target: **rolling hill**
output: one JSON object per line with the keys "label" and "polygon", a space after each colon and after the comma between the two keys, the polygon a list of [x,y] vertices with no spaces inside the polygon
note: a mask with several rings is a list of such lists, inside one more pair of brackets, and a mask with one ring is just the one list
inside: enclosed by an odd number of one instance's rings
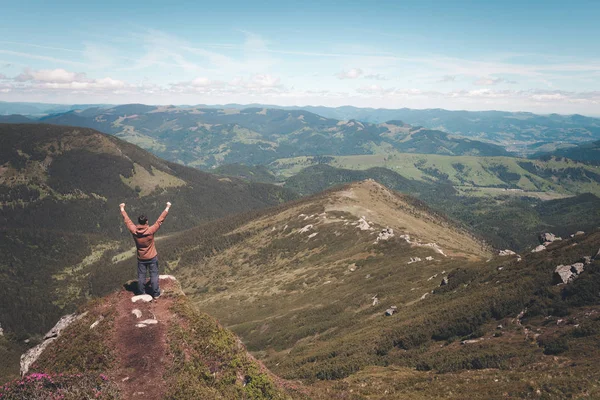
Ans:
{"label": "rolling hill", "polygon": [[44,117],[40,120],[45,123],[87,127],[111,134],[144,148],[163,158],[187,165],[203,168],[211,168],[226,164],[240,163],[249,165],[266,164],[280,158],[309,155],[314,156],[325,154],[341,155],[358,154],[375,154],[393,151],[455,155],[476,155],[489,156],[510,155],[503,147],[470,139],[453,137],[444,132],[414,127],[398,121],[390,121],[380,124],[363,123],[355,120],[342,121],[322,117],[307,111],[258,108],[237,109],[185,108],[170,106],[150,106],[139,104],[129,104],[106,109],[98,108],[79,110]]}
{"label": "rolling hill", "polygon": [[312,157],[300,157],[278,160],[269,165],[270,169],[283,179],[293,176],[306,167],[321,164],[326,164],[339,168],[361,170],[377,167],[383,167],[395,171],[404,177],[421,182],[442,183],[451,185],[462,194],[470,196],[493,196],[511,194],[519,196],[523,195],[551,199],[585,193],[592,193],[600,195],[600,167],[564,159],[550,158],[543,160],[534,160],[511,157],[474,157],[470,156],[454,157],[439,155],[429,155],[394,153],[382,155],[330,156]]}
{"label": "rolling hill", "polygon": [[355,170],[336,168],[326,164],[318,164],[306,168],[285,180],[284,186],[302,195],[314,194],[334,186],[367,179],[373,179],[389,188],[418,198],[434,209],[447,215],[465,226],[495,248],[508,248],[518,251],[531,247],[537,242],[536,236],[540,231],[549,230],[563,236],[567,236],[578,229],[589,230],[600,226],[600,198],[590,193],[583,193],[576,196],[547,200],[527,196],[526,192],[500,192],[492,196],[469,196],[464,192],[459,192],[451,183],[422,181],[407,178],[387,168],[375,167],[364,170]]}
{"label": "rolling hill", "polygon": [[581,144],[575,146],[566,148],[558,149],[554,151],[546,152],[539,151],[532,156],[532,158],[540,159],[557,158],[566,158],[577,161],[583,162],[589,164],[596,165],[600,165],[600,140]]}

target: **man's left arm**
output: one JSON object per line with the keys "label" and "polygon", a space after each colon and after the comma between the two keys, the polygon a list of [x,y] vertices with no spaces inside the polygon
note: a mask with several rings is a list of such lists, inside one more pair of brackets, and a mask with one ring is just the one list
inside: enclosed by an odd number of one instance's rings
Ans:
{"label": "man's left arm", "polygon": [[160,227],[166,218],[170,209],[171,203],[167,201],[167,205],[166,207],[157,220],[146,232],[148,234],[152,234],[159,230]]}

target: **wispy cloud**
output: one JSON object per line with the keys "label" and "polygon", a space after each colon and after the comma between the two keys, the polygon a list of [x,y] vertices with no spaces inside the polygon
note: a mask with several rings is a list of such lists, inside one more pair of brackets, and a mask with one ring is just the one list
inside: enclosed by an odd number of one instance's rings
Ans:
{"label": "wispy cloud", "polygon": [[456,78],[458,78],[454,75],[445,75],[441,77],[437,82],[442,83],[452,82],[456,81]]}
{"label": "wispy cloud", "polygon": [[363,71],[361,69],[357,68],[353,68],[351,69],[346,71],[342,71],[336,74],[339,80],[340,79],[356,79],[362,76],[363,75]]}
{"label": "wispy cloud", "polygon": [[500,84],[517,84],[517,82],[516,81],[508,80],[503,78],[495,77],[482,77],[480,78],[474,82],[475,85],[482,86],[490,86]]}

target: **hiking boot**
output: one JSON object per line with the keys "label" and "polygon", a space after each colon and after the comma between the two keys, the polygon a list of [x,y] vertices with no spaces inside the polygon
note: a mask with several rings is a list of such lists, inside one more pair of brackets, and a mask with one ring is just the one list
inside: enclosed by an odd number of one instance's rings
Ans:
{"label": "hiking boot", "polygon": [[159,291],[158,295],[154,296],[153,297],[154,300],[158,299],[162,294],[162,291]]}

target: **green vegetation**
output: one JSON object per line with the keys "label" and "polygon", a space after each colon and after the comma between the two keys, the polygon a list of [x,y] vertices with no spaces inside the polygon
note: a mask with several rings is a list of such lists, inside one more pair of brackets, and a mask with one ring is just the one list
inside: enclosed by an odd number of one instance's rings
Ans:
{"label": "green vegetation", "polygon": [[262,165],[247,166],[242,164],[227,164],[211,170],[211,172],[219,175],[232,176],[253,182],[272,183],[277,183],[278,179],[266,166]]}
{"label": "green vegetation", "polygon": [[194,310],[187,299],[181,298],[174,303],[171,310],[179,319],[169,328],[168,341],[174,359],[171,368],[165,373],[168,384],[167,399],[198,399],[202,398],[245,399],[280,399],[291,397],[278,389],[265,369],[261,370],[257,363],[247,355],[243,346],[233,334],[219,326],[217,322],[207,315]]}
{"label": "green vegetation", "polygon": [[0,397],[4,400],[55,400],[74,400],[89,399],[112,400],[120,399],[118,389],[115,383],[109,381],[107,377],[103,374],[97,375],[88,373],[84,374],[46,374],[34,373],[8,383],[0,388]]}

